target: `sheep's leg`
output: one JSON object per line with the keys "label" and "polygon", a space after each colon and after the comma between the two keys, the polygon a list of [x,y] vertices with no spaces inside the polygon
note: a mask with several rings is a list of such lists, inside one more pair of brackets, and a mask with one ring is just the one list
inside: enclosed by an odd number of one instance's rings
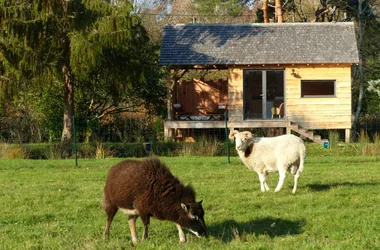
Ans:
{"label": "sheep's leg", "polygon": [[[279,167],[279,181],[277,187],[276,186],[275,192],[277,192],[281,190],[284,183],[284,182],[286,175],[286,170],[283,170],[284,169],[283,167]],[[280,170],[281,168],[282,170]]]}
{"label": "sheep's leg", "polygon": [[269,191],[269,187],[266,182],[266,175],[261,173],[258,173],[259,178],[261,186],[261,190],[262,192]]}
{"label": "sheep's leg", "polygon": [[305,154],[301,152],[300,161],[299,165],[295,173],[294,178],[294,186],[292,192],[294,194],[296,192],[298,184],[298,180],[301,172],[303,171],[304,165],[304,157],[306,157],[302,154]]}
{"label": "sheep's leg", "polygon": [[109,230],[114,217],[118,210],[118,207],[116,206],[112,206],[111,204],[107,203],[108,204],[104,203],[104,208],[106,212],[107,216],[106,226],[105,228],[104,235],[106,238],[109,234]]}
{"label": "sheep's leg", "polygon": [[178,230],[179,238],[180,242],[182,243],[186,242],[186,238],[184,232],[182,228],[179,224],[176,223],[176,226]]}
{"label": "sheep's leg", "polygon": [[131,234],[132,240],[133,243],[137,243],[138,239],[138,237],[136,231],[136,219],[139,217],[135,215],[129,215],[128,218],[128,222]]}
{"label": "sheep's leg", "polygon": [[294,194],[296,192],[298,183],[298,180],[300,173],[297,169],[297,171],[294,176],[294,186],[292,192]]}
{"label": "sheep's leg", "polygon": [[149,239],[148,238],[148,228],[150,221],[150,217],[148,216],[144,217],[146,216],[140,218],[142,219],[144,225],[143,240]]}
{"label": "sheep's leg", "polygon": [[264,186],[266,191],[269,191],[270,189],[266,182],[266,181],[265,179]]}

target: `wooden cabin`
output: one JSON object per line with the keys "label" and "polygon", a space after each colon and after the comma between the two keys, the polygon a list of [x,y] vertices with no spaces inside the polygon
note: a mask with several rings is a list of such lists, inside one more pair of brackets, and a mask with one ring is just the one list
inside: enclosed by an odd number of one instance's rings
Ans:
{"label": "wooden cabin", "polygon": [[[321,138],[313,134],[312,130],[345,130],[346,142],[350,139],[352,112],[351,79],[351,65],[359,62],[354,25],[351,21],[343,23],[281,23],[259,24],[185,24],[169,25],[165,27],[160,56],[160,64],[171,68],[172,75],[168,81],[168,118],[165,122],[165,133],[167,137],[173,136],[174,131],[185,129],[194,129],[225,128],[225,121],[215,117],[211,109],[218,107],[228,110],[227,128],[231,129],[268,128],[286,128],[287,133],[294,131],[317,142],[322,142]],[[203,112],[191,112],[203,108],[199,101],[194,101],[190,104],[190,95],[178,95],[178,90],[183,89],[185,84],[179,79],[186,71],[193,69],[215,69],[228,71],[228,79],[217,88],[203,81],[205,93],[203,99],[209,97],[212,105]],[[191,85],[196,94],[196,80],[185,85]],[[186,111],[180,109],[190,105]],[[222,109],[215,113],[226,111]]]}

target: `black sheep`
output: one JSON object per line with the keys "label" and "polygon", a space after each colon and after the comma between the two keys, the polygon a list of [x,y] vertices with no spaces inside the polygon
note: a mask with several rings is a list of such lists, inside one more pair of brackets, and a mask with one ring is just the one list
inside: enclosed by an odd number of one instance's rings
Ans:
{"label": "black sheep", "polygon": [[148,227],[151,216],[161,220],[167,220],[175,222],[179,233],[179,238],[181,242],[185,242],[186,240],[182,227],[186,227],[198,237],[202,237],[206,235],[206,226],[204,220],[204,211],[200,202],[195,202],[195,192],[191,186],[185,186],[174,176],[171,173],[164,164],[156,158],[140,161],[128,160],[118,163],[109,170],[103,196],[102,205],[107,215],[107,220],[104,235],[107,236],[114,216],[119,209],[128,215],[128,221],[133,242],[137,242],[138,239],[135,225],[136,219],[140,216],[144,225],[144,230],[143,239],[148,239]]}

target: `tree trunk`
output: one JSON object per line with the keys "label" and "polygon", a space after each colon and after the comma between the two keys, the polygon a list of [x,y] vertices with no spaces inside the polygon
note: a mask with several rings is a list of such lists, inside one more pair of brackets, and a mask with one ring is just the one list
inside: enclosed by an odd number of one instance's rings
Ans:
{"label": "tree trunk", "polygon": [[275,0],[275,10],[276,18],[278,23],[282,23],[283,21],[282,11],[281,0]]}
{"label": "tree trunk", "polygon": [[62,67],[62,71],[64,78],[64,110],[63,125],[62,142],[70,142],[72,141],[73,133],[73,126],[74,104],[74,88],[73,83],[71,77],[71,71],[69,66],[65,65]]}
{"label": "tree trunk", "polygon": [[73,78],[70,65],[70,41],[68,37],[66,37],[64,53],[64,62],[62,68],[62,72],[64,84],[64,110],[63,125],[63,129],[61,141],[64,143],[67,142],[71,142],[73,138],[73,126],[74,104],[74,87]]}
{"label": "tree trunk", "polygon": [[263,5],[262,10],[263,8],[264,23],[269,23],[268,8],[268,0],[263,0]]}
{"label": "tree trunk", "polygon": [[357,108],[355,112],[354,119],[352,125],[352,130],[353,134],[352,135],[353,139],[355,139],[357,130],[357,125],[361,111],[364,97],[364,70],[363,53],[362,44],[365,27],[363,23],[362,16],[362,0],[359,0],[358,11],[357,15],[358,21],[358,40],[359,62],[359,66],[358,64],[359,72],[359,96],[358,101]]}

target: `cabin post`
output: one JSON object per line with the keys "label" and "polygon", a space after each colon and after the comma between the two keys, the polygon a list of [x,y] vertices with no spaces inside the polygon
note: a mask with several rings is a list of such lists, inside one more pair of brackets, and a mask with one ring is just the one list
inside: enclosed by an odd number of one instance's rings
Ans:
{"label": "cabin post", "polygon": [[[166,80],[167,90],[167,121],[172,121],[172,97],[173,81],[172,77],[173,79],[172,69],[171,71],[168,75]],[[164,140],[167,141],[172,138],[172,129],[165,127],[164,130]]]}
{"label": "cabin post", "polygon": [[347,128],[349,129],[345,129],[345,141],[346,143],[350,143],[351,133],[351,129]]}
{"label": "cabin post", "polygon": [[291,129],[288,125],[286,128],[286,134],[291,134]]}
{"label": "cabin post", "polygon": [[286,134],[291,134],[291,121],[289,121],[286,117],[287,123],[286,130]]}
{"label": "cabin post", "polygon": [[164,131],[164,137],[165,141],[168,141],[173,138],[173,129],[169,128],[165,128]]}
{"label": "cabin post", "polygon": [[167,77],[167,113],[167,120],[171,121],[172,119],[172,95],[173,83],[172,74],[169,74]]}

